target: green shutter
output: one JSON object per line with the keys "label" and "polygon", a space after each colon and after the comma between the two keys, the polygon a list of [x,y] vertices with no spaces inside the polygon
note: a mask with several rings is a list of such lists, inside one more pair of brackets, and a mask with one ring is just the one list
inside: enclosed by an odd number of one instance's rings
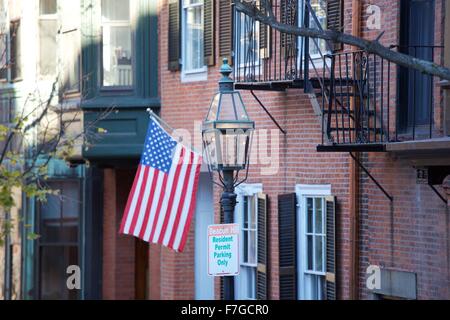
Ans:
{"label": "green shutter", "polygon": [[267,269],[268,265],[268,252],[267,241],[268,237],[267,230],[267,195],[260,193],[257,197],[257,224],[257,259],[256,288],[256,296],[258,300],[268,300],[268,283],[267,279],[268,275]]}
{"label": "green shutter", "polygon": [[326,300],[336,300],[336,259],[335,236],[335,196],[329,196],[325,198],[326,202]]}
{"label": "green shutter", "polygon": [[180,69],[180,7],[180,2],[177,0],[169,0],[169,15],[168,38],[168,68],[172,71],[176,71]]}
{"label": "green shutter", "polygon": [[229,63],[232,64],[233,37],[233,20],[232,11],[233,13],[232,4],[232,0],[219,0],[219,53],[220,58],[228,58]]}
{"label": "green shutter", "polygon": [[[339,32],[343,32],[343,0],[327,0],[327,29]],[[342,43],[334,43],[334,50],[342,50]]]}
{"label": "green shutter", "polygon": [[297,255],[296,240],[297,236],[296,223],[296,193],[291,194],[278,195],[279,247],[279,282],[280,300],[297,300]]}
{"label": "green shutter", "polygon": [[214,49],[215,45],[214,40],[214,26],[215,22],[214,18],[214,14],[215,0],[204,0],[204,60],[206,65],[211,66],[215,64],[215,54]]}

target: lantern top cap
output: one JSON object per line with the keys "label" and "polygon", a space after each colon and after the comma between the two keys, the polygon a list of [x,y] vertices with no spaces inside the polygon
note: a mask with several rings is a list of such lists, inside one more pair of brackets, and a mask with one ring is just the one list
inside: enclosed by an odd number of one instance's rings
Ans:
{"label": "lantern top cap", "polygon": [[223,63],[220,69],[220,73],[223,75],[219,81],[219,91],[222,92],[228,92],[233,91],[234,87],[234,81],[230,78],[230,74],[231,74],[233,70],[229,64],[228,63],[228,59],[224,57],[223,62]]}

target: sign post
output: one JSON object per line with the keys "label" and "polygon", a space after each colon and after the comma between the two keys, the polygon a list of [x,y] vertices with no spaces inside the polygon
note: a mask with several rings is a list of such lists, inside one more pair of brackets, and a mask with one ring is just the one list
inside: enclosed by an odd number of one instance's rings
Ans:
{"label": "sign post", "polygon": [[239,274],[239,224],[218,224],[208,226],[208,274],[211,276],[234,276]]}

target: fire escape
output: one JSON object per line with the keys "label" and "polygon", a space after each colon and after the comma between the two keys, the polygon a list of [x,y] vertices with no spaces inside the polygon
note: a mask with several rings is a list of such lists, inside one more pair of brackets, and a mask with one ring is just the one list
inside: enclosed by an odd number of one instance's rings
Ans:
{"label": "fire escape", "polygon": [[[351,51],[342,50],[342,45],[314,38],[300,37],[279,32],[241,13],[235,12],[234,19],[234,74],[237,89],[250,90],[260,104],[265,107],[252,91],[261,90],[282,91],[295,88],[303,90],[310,95],[315,112],[321,117],[322,141],[317,147],[318,152],[349,152],[353,157],[353,152],[384,152],[395,151],[399,143],[419,141],[439,141],[440,137],[446,139],[445,145],[448,146],[448,138],[444,137],[443,129],[435,124],[436,94],[435,78],[396,65],[376,55],[361,50]],[[323,18],[323,11],[336,15],[342,15],[342,8],[324,8],[320,6],[327,1],[297,0],[273,0],[272,9],[275,16],[281,23],[319,29],[323,29],[326,24]],[[391,49],[432,61],[440,59],[443,47],[437,46],[396,46],[392,45]],[[408,117],[404,116],[399,108],[399,103],[408,104],[410,109]],[[450,174],[449,166],[439,166],[440,176]],[[405,95],[401,92],[402,88],[410,90],[408,101],[401,101]],[[430,104],[425,113],[418,107],[422,104]],[[419,82],[421,90],[414,91]],[[408,78],[402,79],[402,74]]]}

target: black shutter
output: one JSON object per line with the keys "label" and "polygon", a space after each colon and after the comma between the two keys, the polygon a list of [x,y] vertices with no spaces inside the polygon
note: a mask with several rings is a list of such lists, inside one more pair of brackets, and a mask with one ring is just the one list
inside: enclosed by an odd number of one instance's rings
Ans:
{"label": "black shutter", "polygon": [[325,198],[326,202],[326,300],[336,300],[336,264],[335,235],[335,196],[329,196]]}
{"label": "black shutter", "polygon": [[172,71],[176,71],[180,69],[180,2],[177,0],[169,0],[169,10],[168,43],[168,68]]}
{"label": "black shutter", "polygon": [[[327,0],[327,29],[339,32],[343,32],[343,0]],[[334,50],[342,50],[343,46],[342,43],[334,43]]]}
{"label": "black shutter", "polygon": [[[270,32],[269,30],[269,26],[260,22],[259,39],[259,41],[260,55],[262,59],[269,58],[270,56],[269,45],[270,47],[269,36]],[[265,14],[266,14],[266,10],[264,6],[260,5],[260,11]]]}
{"label": "black shutter", "polygon": [[297,300],[297,261],[296,240],[297,236],[296,223],[296,196],[294,192],[293,194],[278,195],[278,208],[279,230],[279,266],[280,300]]}
{"label": "black shutter", "polygon": [[[298,22],[297,23],[298,11],[298,0],[285,0],[280,2],[280,17],[281,23],[294,26],[297,26]],[[282,54],[287,57],[295,56],[296,52],[296,48],[297,42],[296,40],[297,36],[291,34],[281,33],[280,38],[282,50],[283,50]]]}
{"label": "black shutter", "polygon": [[214,24],[215,26],[214,14],[215,0],[204,0],[204,63],[209,66],[214,65],[215,61],[214,46],[215,48],[214,41]]}
{"label": "black shutter", "polygon": [[268,265],[268,255],[267,240],[268,236],[267,231],[267,195],[260,193],[257,198],[257,224],[257,257],[256,292],[256,296],[258,300],[268,300],[268,283],[267,279],[268,275],[267,269]]}
{"label": "black shutter", "polygon": [[233,37],[233,16],[232,14],[233,10],[231,5],[233,0],[219,0],[219,54],[220,58],[228,58],[229,64],[232,64]]}

